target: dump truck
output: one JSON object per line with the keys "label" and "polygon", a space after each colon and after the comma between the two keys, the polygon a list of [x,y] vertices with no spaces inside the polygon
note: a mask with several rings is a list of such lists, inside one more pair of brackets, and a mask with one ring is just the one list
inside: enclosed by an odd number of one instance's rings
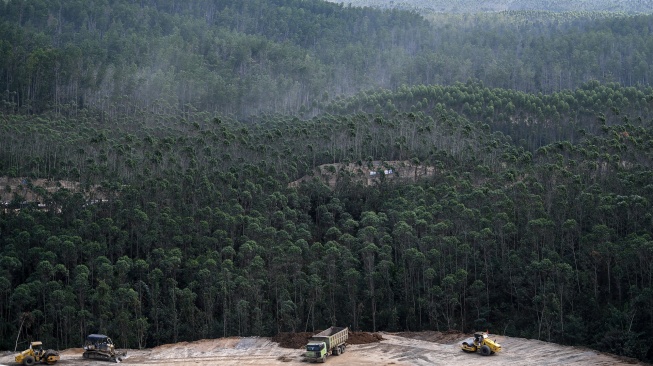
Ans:
{"label": "dump truck", "polygon": [[30,342],[30,346],[27,350],[23,351],[15,357],[15,363],[22,364],[28,366],[34,365],[36,363],[45,363],[51,365],[56,363],[60,358],[59,353],[51,349],[45,350],[42,347],[42,342],[38,341]]}
{"label": "dump truck", "polygon": [[488,356],[495,353],[501,351],[501,345],[494,340],[494,341],[489,338],[488,332],[474,332],[474,339],[468,339],[462,342],[461,349],[466,352],[471,353],[479,351],[484,356]]}
{"label": "dump truck", "polygon": [[303,358],[307,361],[314,362],[319,361],[324,363],[329,354],[335,355],[339,355],[345,352],[346,346],[345,342],[348,340],[348,327],[337,327],[333,326],[323,331],[312,336],[306,346],[306,351]]}
{"label": "dump truck", "polygon": [[108,336],[101,334],[89,334],[87,337],[83,346],[84,352],[82,357],[87,359],[91,358],[96,359],[102,359],[117,362],[122,360],[121,356],[125,356],[116,353],[115,346],[112,340]]}

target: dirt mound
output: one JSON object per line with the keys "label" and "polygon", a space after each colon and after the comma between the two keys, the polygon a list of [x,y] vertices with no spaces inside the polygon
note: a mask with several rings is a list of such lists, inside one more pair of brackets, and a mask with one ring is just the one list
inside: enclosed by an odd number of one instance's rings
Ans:
{"label": "dirt mound", "polygon": [[284,348],[299,349],[303,348],[307,344],[309,339],[314,333],[306,332],[293,333],[287,332],[283,332],[278,334],[271,338],[271,341],[278,343],[280,347]]}
{"label": "dirt mound", "polygon": [[[320,331],[316,331],[315,333],[307,332],[292,333],[284,332],[278,334],[271,338],[271,341],[278,343],[281,348],[302,349],[307,344],[311,336]],[[347,344],[365,344],[379,342],[384,339],[379,333],[357,332],[349,331],[349,336]]]}
{"label": "dirt mound", "polygon": [[355,332],[349,331],[349,337],[347,343],[350,344],[367,344],[372,343],[379,342],[384,339],[380,333],[359,332]]}
{"label": "dirt mound", "polygon": [[46,197],[42,196],[34,187],[40,187],[49,193],[53,193],[66,188],[72,192],[83,192],[87,198],[99,200],[105,200],[106,196],[99,188],[99,186],[92,186],[90,191],[84,192],[84,190],[79,182],[62,180],[57,181],[46,179],[32,179],[24,177],[18,178],[12,178],[5,176],[0,176],[0,186],[3,188],[0,192],[0,204],[6,204],[12,201],[17,193],[21,196],[24,201],[31,202],[44,202]]}
{"label": "dirt mound", "polygon": [[406,332],[395,333],[396,335],[407,338],[415,339],[444,344],[449,344],[456,343],[463,339],[471,336],[471,334],[466,334],[461,332],[457,330],[449,330],[444,332],[436,331]]}

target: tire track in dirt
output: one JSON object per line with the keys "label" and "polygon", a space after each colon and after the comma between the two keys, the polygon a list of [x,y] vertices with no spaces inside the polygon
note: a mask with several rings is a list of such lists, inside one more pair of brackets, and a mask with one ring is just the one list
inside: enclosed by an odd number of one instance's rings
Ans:
{"label": "tire track in dirt", "polygon": [[[458,345],[469,335],[453,332],[417,332],[413,333],[381,333],[383,339],[379,342],[355,345],[349,345],[344,355],[328,357],[327,364],[337,366],[349,365],[362,366],[430,366],[434,365],[465,366],[480,364],[484,366],[505,365],[549,365],[604,366],[647,365],[636,360],[621,358],[580,347],[571,347],[535,340],[490,335],[490,338],[495,339],[502,344],[503,352],[490,356],[483,356],[478,353],[469,354],[462,351]],[[122,363],[128,365],[190,366],[209,365],[238,366],[259,365],[310,365],[302,360],[303,349],[283,348],[269,338],[255,337],[232,337],[171,344],[143,350],[127,350],[127,356]],[[87,366],[109,366],[110,362],[94,360],[86,360],[81,357],[81,349],[70,349],[61,352],[61,360],[56,365]],[[2,352],[0,356],[0,365],[14,365],[14,352]]]}

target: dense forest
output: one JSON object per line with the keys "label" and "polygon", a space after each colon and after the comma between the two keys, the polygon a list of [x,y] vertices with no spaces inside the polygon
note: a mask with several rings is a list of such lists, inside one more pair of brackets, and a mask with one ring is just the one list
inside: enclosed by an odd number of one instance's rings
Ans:
{"label": "dense forest", "polygon": [[327,0],[336,3],[341,3],[352,6],[367,7],[393,8],[418,11],[424,13],[436,12],[449,13],[472,13],[506,11],[521,11],[534,10],[556,12],[572,12],[577,11],[588,12],[606,12],[649,13],[653,12],[653,1],[649,0],[575,0],[571,1],[565,0],[487,0],[480,2],[476,0]]}
{"label": "dense forest", "polygon": [[[109,333],[120,347],[150,347],[165,343],[237,335],[270,336],[282,331],[312,331],[332,325],[347,325],[356,330],[489,330],[495,333],[588,347],[653,362],[650,335],[653,331],[653,161],[652,16],[569,13],[539,18],[538,12],[511,12],[467,17],[459,14],[425,18],[413,12],[344,6],[315,0],[228,1],[120,0],[72,1],[11,0],[0,2],[0,134],[0,177],[18,178],[22,183],[0,187],[10,198],[0,210],[0,348],[7,349],[38,339],[55,348],[79,347],[87,333]],[[380,168],[374,185],[362,184],[353,172],[319,167],[339,163]],[[434,174],[416,181],[385,175],[402,163],[433,169]],[[48,190],[34,183],[42,179],[61,183],[62,189]],[[337,174],[336,186],[325,185],[322,175]],[[80,190],[63,188],[65,181],[80,182]],[[288,183],[307,176],[297,189]]]}
{"label": "dense forest", "polygon": [[650,86],[653,79],[653,15],[599,14],[579,11],[571,13],[508,12],[474,15],[430,15],[428,20],[413,12],[352,7],[319,1],[280,0],[268,1],[137,1],[117,0],[77,1],[13,0],[0,3],[0,106],[6,113],[39,113],[53,109],[71,116],[84,107],[104,112],[106,119],[121,115],[191,113],[205,111],[241,117],[266,113],[302,114],[305,118],[317,115],[316,103],[374,88],[396,89],[404,85],[452,84],[476,78],[488,86],[534,93],[548,93],[576,88],[589,81],[616,82],[624,86]]}

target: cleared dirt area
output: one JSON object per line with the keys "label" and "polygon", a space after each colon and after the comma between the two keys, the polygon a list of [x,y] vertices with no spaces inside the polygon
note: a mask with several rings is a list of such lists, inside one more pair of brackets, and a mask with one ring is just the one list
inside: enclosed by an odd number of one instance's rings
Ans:
{"label": "cleared dirt area", "polygon": [[[461,351],[458,344],[469,336],[455,332],[361,333],[351,338],[361,340],[362,344],[349,344],[345,353],[339,356],[331,356],[326,360],[329,365],[395,365],[399,366],[418,365],[455,365],[465,366],[480,364],[485,366],[498,365],[637,365],[647,365],[630,359],[625,359],[583,348],[565,346],[534,340],[490,335],[492,339],[496,339],[503,347],[503,351],[498,354],[486,357],[479,354],[468,354]],[[302,349],[281,347],[278,343],[269,338],[255,337],[232,337],[164,345],[147,350],[126,350],[127,356],[122,363],[133,365],[161,365],[166,366],[195,365],[309,365],[302,360]],[[82,349],[70,349],[61,352],[61,359],[57,365],[81,365],[98,366],[113,364],[107,361],[96,361],[82,359]],[[4,352],[0,355],[0,365],[13,365],[14,353]],[[294,339],[294,346],[304,342],[305,333],[299,337],[281,336],[286,339]]]}

